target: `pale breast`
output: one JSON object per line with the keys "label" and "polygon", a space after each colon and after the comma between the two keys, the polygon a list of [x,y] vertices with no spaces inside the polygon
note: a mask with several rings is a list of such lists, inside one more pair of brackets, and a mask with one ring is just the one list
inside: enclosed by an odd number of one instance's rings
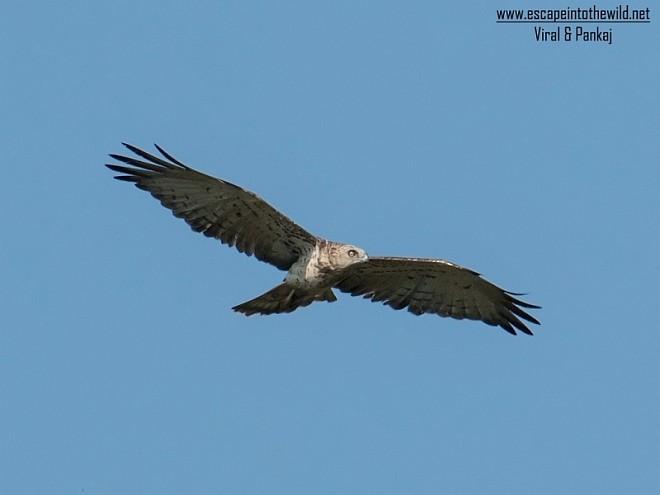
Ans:
{"label": "pale breast", "polygon": [[319,262],[319,247],[317,246],[307,252],[294,263],[289,270],[284,282],[300,287],[309,287],[322,285],[324,279]]}

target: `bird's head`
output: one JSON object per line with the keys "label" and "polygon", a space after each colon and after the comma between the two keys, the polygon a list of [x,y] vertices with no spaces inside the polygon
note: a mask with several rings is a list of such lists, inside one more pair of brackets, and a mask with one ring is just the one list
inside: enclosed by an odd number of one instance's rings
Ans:
{"label": "bird's head", "polygon": [[344,268],[353,264],[365,262],[369,260],[367,253],[362,249],[353,245],[339,244],[332,250],[332,264],[339,268]]}

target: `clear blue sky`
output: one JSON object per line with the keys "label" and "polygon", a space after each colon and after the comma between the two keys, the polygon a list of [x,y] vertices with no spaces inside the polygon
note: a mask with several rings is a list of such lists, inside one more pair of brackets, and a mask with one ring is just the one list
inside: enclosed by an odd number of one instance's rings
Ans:
{"label": "clear blue sky", "polygon": [[[539,2],[296,2],[63,2],[3,2],[0,24],[1,143],[0,350],[0,485],[6,494],[438,494],[648,494],[660,490],[658,277],[660,273],[660,35],[653,8],[651,25],[613,25],[613,43],[535,42],[533,24],[496,25],[496,7],[543,8]],[[440,257],[477,270],[488,279],[541,305],[534,337],[514,336],[482,324],[400,312],[342,294],[336,304],[315,304],[289,315],[245,318],[229,308],[272,288],[285,274],[193,232],[145,193],[112,178],[106,153],[122,152],[121,140],[149,148],[156,142],[190,165],[253,190],[315,234],[361,246],[373,255]]]}

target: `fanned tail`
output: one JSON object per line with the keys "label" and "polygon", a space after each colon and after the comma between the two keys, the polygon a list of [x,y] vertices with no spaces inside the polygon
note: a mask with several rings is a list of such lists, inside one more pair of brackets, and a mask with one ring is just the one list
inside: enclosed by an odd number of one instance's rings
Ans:
{"label": "fanned tail", "polygon": [[289,313],[300,307],[308,306],[315,301],[325,301],[332,302],[338,300],[330,288],[321,289],[320,292],[312,289],[304,289],[283,283],[256,298],[231,308],[235,311],[250,316],[256,314],[261,314],[265,315],[277,313]]}

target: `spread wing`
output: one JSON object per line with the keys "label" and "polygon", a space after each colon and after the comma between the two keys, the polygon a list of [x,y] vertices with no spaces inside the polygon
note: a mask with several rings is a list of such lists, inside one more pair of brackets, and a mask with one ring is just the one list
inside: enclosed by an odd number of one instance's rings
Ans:
{"label": "spread wing", "polygon": [[530,335],[533,334],[523,321],[540,324],[535,318],[525,312],[520,308],[540,308],[515,298],[516,294],[505,291],[480,277],[478,273],[443,260],[384,257],[371,257],[368,261],[352,265],[346,269],[344,276],[335,286],[342,291],[355,296],[361,295],[375,302],[379,300],[397,310],[407,307],[412,314],[434,313],[441,316],[459,319],[465,318],[482,321],[490,325],[499,326],[511,334],[516,334],[516,329]]}
{"label": "spread wing", "polygon": [[148,191],[177,217],[182,218],[197,232],[201,232],[208,237],[213,237],[230,246],[234,246],[241,252],[273,265],[285,271],[304,253],[315,246],[316,237],[302,228],[256,195],[233,184],[196,171],[175,159],[160,147],[155,146],[165,159],[159,158],[131,145],[122,143],[131,151],[143,159],[114,154],[111,157],[132,167],[108,164],[107,168],[125,175],[115,176],[120,180],[134,182],[138,188]]}

